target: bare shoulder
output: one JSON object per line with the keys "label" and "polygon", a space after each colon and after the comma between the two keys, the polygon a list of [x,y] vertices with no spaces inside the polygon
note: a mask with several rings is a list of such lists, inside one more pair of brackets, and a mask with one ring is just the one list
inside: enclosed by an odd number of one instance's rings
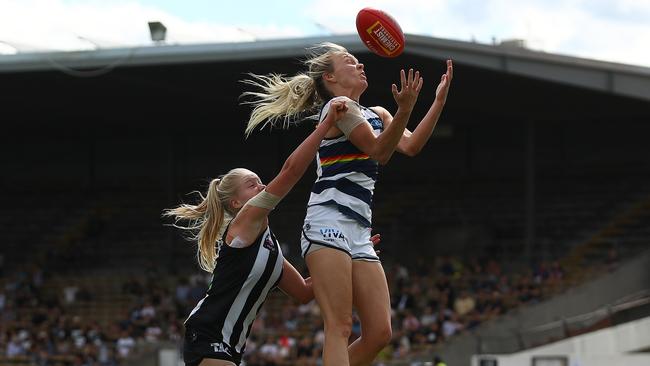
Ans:
{"label": "bare shoulder", "polygon": [[391,119],[392,119],[392,116],[388,110],[381,106],[375,106],[371,107],[368,107],[377,114],[378,114],[380,118],[384,121]]}
{"label": "bare shoulder", "polygon": [[245,205],[237,214],[234,219],[230,223],[226,237],[226,242],[229,243],[236,237],[246,244],[245,246],[251,245],[254,241],[268,226],[268,216],[269,210],[249,205]]}

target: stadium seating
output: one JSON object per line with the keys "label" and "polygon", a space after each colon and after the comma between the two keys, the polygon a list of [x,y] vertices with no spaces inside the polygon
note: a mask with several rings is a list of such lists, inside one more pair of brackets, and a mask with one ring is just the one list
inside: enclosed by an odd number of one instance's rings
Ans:
{"label": "stadium seating", "polygon": [[[380,357],[387,360],[394,356],[425,352],[451,337],[517,307],[538,302],[582,281],[586,276],[603,271],[647,248],[650,241],[650,204],[645,177],[633,183],[587,176],[560,176],[540,179],[537,185],[536,230],[537,238],[533,265],[517,258],[521,255],[525,221],[523,181],[515,179],[471,179],[413,183],[387,195],[380,185],[376,201],[375,229],[388,239],[381,249],[392,294],[394,341]],[[193,244],[184,241],[178,232],[164,226],[159,213],[169,205],[169,195],[161,191],[120,187],[92,193],[42,191],[38,196],[23,197],[15,192],[4,192],[7,204],[0,210],[0,227],[3,231],[4,277],[0,281],[3,288],[21,281],[35,301],[16,309],[21,293],[5,289],[6,302],[14,319],[0,325],[0,364],[29,365],[34,354],[25,350],[15,358],[4,355],[9,341],[22,329],[37,332],[30,319],[39,314],[43,306],[62,312],[68,320],[76,316],[85,330],[99,325],[105,359],[120,360],[120,344],[121,329],[137,342],[147,344],[143,339],[177,341],[182,331],[182,321],[193,306],[206,283],[198,274]],[[250,351],[251,366],[265,357],[278,357],[278,365],[313,364],[319,352],[320,323],[317,306],[300,306],[277,290],[269,297],[252,333]],[[303,186],[272,215],[271,222],[280,239],[290,251],[288,257],[302,269],[297,243],[308,186]],[[423,228],[451,232],[473,232],[482,249],[467,256],[448,248],[424,263],[414,255],[394,256],[400,245],[408,245],[412,254],[432,243],[438,248],[444,247],[440,236],[423,236]],[[68,354],[47,356],[56,364],[70,365],[85,354],[78,349]],[[148,300],[158,315],[148,318],[142,314]],[[179,300],[176,289],[184,286],[195,292]],[[29,285],[32,274],[41,273],[38,285]],[[48,322],[62,318],[58,314],[48,314]],[[65,293],[75,292],[77,296],[70,302]],[[16,273],[26,273],[25,278],[16,278]],[[419,204],[427,196],[427,205]],[[458,312],[465,305],[469,310]]]}

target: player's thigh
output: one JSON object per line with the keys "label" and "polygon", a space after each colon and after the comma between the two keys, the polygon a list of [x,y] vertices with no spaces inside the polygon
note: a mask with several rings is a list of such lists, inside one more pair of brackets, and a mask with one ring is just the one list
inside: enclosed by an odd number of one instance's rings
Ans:
{"label": "player's thigh", "polygon": [[308,254],[305,259],[307,264],[312,281],[312,287],[325,321],[351,317],[352,303],[352,260],[348,254],[340,250],[329,248],[325,248]]}
{"label": "player's thigh", "polygon": [[385,274],[380,262],[372,261],[354,260],[352,265],[353,293],[353,301],[361,322],[363,333],[372,332],[373,329],[382,330],[390,329],[391,313],[389,291]]}

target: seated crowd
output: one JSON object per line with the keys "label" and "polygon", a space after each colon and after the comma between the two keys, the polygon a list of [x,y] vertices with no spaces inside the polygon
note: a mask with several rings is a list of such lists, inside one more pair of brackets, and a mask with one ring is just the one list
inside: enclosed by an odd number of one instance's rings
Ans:
{"label": "seated crowd", "polygon": [[[70,304],[93,301],[93,290],[84,288],[70,291],[71,286],[61,288],[57,296],[43,290],[49,274],[36,268],[31,270],[22,270],[0,279],[3,286],[0,290],[0,359],[23,360],[25,365],[61,365],[106,366],[119,365],[125,358],[134,357],[149,345],[164,341],[181,344],[184,319],[203,295],[211,276],[204,273],[187,276],[165,276],[152,268],[144,275],[130,277],[119,284],[122,294],[130,296],[132,303],[128,311],[108,324],[101,324],[95,319],[85,319],[73,313]],[[393,342],[379,355],[379,361],[397,359],[430,349],[459,333],[470,331],[482,323],[519,306],[536,302],[557,290],[563,281],[564,272],[557,262],[550,264],[543,263],[523,273],[506,273],[497,261],[472,259],[466,262],[454,257],[439,257],[434,261],[407,266],[397,263],[385,264],[392,300]],[[323,325],[316,301],[301,306],[277,291],[271,295],[254,324],[244,359],[247,365],[318,365],[324,338]],[[354,322],[352,340],[360,335],[359,324]]]}

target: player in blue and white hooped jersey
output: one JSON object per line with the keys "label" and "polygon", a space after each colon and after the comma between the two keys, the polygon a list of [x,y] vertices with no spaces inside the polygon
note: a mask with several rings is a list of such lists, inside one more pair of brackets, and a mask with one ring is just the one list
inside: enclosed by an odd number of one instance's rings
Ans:
{"label": "player in blue and white hooped jersey", "polygon": [[[317,178],[312,189],[301,237],[302,250],[312,279],[314,293],[322,312],[325,326],[325,341],[323,355],[323,366],[369,365],[392,338],[389,293],[384,271],[372,248],[370,225],[372,221],[372,199],[379,166],[387,163],[395,151],[411,156],[417,155],[429,139],[444,107],[452,76],[452,61],[447,60],[447,69],[436,89],[435,99],[427,113],[413,132],[405,128],[423,83],[418,71],[400,71],[401,86],[392,85],[392,93],[398,107],[394,116],[382,107],[365,108],[358,101],[368,86],[364,65],[344,48],[333,43],[324,43],[314,48],[305,63],[309,70],[291,77],[284,77],[277,75],[257,76],[246,82],[262,91],[244,93],[256,98],[247,129],[247,134],[260,125],[282,122],[286,125],[306,112],[313,110],[322,122],[331,111],[331,103],[345,101],[349,112],[329,130],[320,145],[317,156]],[[348,346],[348,338],[351,331],[353,305],[357,310],[361,324],[361,337]]]}
{"label": "player in blue and white hooped jersey", "polygon": [[[333,105],[333,111],[314,132],[305,139],[287,159],[281,171],[266,187],[256,174],[243,168],[234,169],[224,176],[211,181],[207,194],[198,205],[182,205],[165,211],[163,215],[175,218],[175,227],[198,231],[195,238],[198,242],[198,258],[201,268],[213,274],[213,279],[204,297],[191,312],[185,322],[186,329],[183,350],[183,358],[187,366],[228,366],[239,365],[252,324],[269,292],[276,287],[305,304],[314,297],[310,279],[305,280],[283,256],[277,241],[269,227],[267,215],[293,187],[302,176],[316,154],[321,140],[338,119],[347,112],[346,103],[338,102]],[[184,226],[179,224],[179,220],[190,221]]]}
{"label": "player in blue and white hooped jersey", "polygon": [[[379,261],[372,245],[365,245],[370,237],[372,196],[378,175],[378,162],[356,147],[345,135],[345,133],[331,138],[326,138],[322,141],[316,157],[317,171],[317,178],[311,192],[301,240],[303,257],[316,250],[325,247],[342,250],[350,255],[353,260]],[[383,130],[383,121],[373,110],[364,107],[346,97],[335,97],[324,105],[319,114],[321,120],[327,117],[332,102],[341,101],[351,105],[357,114],[356,124],[347,128],[352,129],[362,123],[369,123],[374,136],[378,136]],[[344,123],[353,119],[344,117]]]}

